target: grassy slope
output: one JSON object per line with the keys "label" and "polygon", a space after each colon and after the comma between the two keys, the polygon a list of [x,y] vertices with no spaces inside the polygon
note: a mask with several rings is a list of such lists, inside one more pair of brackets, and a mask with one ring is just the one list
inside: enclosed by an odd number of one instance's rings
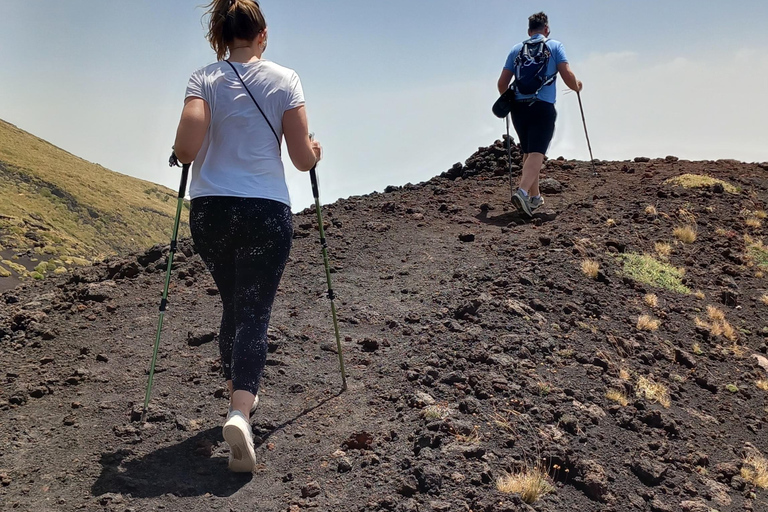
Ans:
{"label": "grassy slope", "polygon": [[143,249],[155,243],[169,240],[176,204],[176,193],[170,189],[114,172],[79,158],[0,119],[0,250],[19,252],[37,246],[36,252],[60,256],[76,256],[89,259]]}

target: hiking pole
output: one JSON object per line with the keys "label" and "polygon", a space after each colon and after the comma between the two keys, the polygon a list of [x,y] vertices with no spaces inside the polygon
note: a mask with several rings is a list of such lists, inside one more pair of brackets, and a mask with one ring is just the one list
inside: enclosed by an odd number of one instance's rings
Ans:
{"label": "hiking pole", "polygon": [[505,116],[506,126],[506,133],[507,137],[506,142],[508,157],[509,178],[511,194],[514,195],[515,189],[513,174],[512,165],[512,152],[510,132],[510,115]]}
{"label": "hiking pole", "polygon": [[[338,354],[341,374],[342,378],[342,391],[347,391],[347,386],[346,375],[338,325],[336,308],[334,300],[335,296],[332,288],[331,275],[325,234],[321,210],[321,204],[319,198],[319,190],[315,164],[309,171],[316,210],[320,236],[321,249],[323,257],[328,288],[328,297],[330,301]],[[310,135],[311,140],[313,135]]]}
{"label": "hiking pole", "polygon": [[[149,370],[149,374],[144,403],[141,418],[142,424],[146,421],[156,363],[164,317],[168,301],[168,297],[172,266],[177,247],[177,242],[181,213],[186,192],[187,181],[190,164],[184,164],[182,167],[181,181],[179,189],[177,206],[167,266],[163,293],[159,309],[159,317],[153,353]],[[179,166],[179,162],[174,152],[169,160],[170,167]]]}
{"label": "hiking pole", "polygon": [[593,172],[593,176],[597,176],[598,174],[595,166],[594,159],[592,155],[592,151],[587,129],[582,102],[580,95],[580,91],[576,91],[580,109],[587,142],[590,155],[590,159]]}

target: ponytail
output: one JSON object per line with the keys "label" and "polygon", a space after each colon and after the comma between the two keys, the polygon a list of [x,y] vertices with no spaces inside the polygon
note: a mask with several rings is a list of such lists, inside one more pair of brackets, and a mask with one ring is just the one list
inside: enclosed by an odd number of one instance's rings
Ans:
{"label": "ponytail", "polygon": [[206,12],[210,17],[207,38],[216,54],[218,60],[225,60],[230,46],[236,38],[252,42],[266,27],[266,22],[257,0],[212,0]]}

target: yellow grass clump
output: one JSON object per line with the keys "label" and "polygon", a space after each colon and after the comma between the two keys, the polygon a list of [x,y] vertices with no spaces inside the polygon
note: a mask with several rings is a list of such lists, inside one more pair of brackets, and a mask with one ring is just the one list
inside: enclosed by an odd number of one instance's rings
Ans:
{"label": "yellow grass clump", "polygon": [[768,391],[768,379],[760,379],[755,382],[756,386],[760,389],[764,391]]}
{"label": "yellow grass clump", "polygon": [[726,321],[724,312],[718,308],[711,306],[707,306],[707,315],[710,321],[709,323],[703,321],[697,317],[695,319],[695,323],[697,327],[702,327],[709,330],[710,334],[715,337],[722,336],[734,343],[739,339],[735,329]]}
{"label": "yellow grass clump", "polygon": [[657,242],[654,247],[655,250],[659,257],[665,260],[668,259],[671,254],[672,250],[671,244],[662,242]]}
{"label": "yellow grass clump", "polygon": [[653,308],[657,308],[658,306],[658,297],[654,294],[649,293],[644,296],[644,301],[649,307]]}
{"label": "yellow grass clump", "polygon": [[444,404],[434,404],[424,408],[421,413],[424,418],[430,420],[444,419],[450,415],[454,411],[450,407]]}
{"label": "yellow grass clump", "polygon": [[663,384],[657,383],[645,377],[640,377],[636,385],[636,392],[639,397],[644,398],[652,402],[658,403],[665,408],[670,408],[671,402],[668,389]]}
{"label": "yellow grass clump", "polygon": [[704,175],[690,174],[684,174],[682,175],[668,180],[664,183],[680,186],[684,188],[701,188],[714,186],[716,184],[720,184],[726,192],[733,194],[738,194],[738,189],[733,185],[724,181]]}
{"label": "yellow grass clump", "polygon": [[619,372],[619,378],[625,381],[629,381],[631,377],[629,370],[625,368],[621,368]]}
{"label": "yellow grass clump", "polygon": [[768,489],[768,459],[755,449],[751,449],[745,458],[743,464],[741,471],[741,475],[743,479],[762,489]]}
{"label": "yellow grass clump", "polygon": [[750,228],[757,229],[761,227],[762,225],[761,221],[758,218],[754,217],[748,217],[745,221],[745,225]]}
{"label": "yellow grass clump", "polygon": [[768,214],[763,210],[759,210],[752,212],[752,215],[757,218],[762,220],[766,219],[767,216],[768,218]]}
{"label": "yellow grass clump", "polygon": [[677,227],[673,230],[673,234],[677,239],[686,244],[690,244],[694,242],[697,236],[695,228],[689,225],[686,225]]}
{"label": "yellow grass clump", "polygon": [[607,391],[606,396],[608,399],[618,403],[625,408],[629,403],[628,398],[624,392],[616,389],[611,389]]}
{"label": "yellow grass clump", "polygon": [[638,330],[645,331],[657,331],[660,325],[660,321],[651,317],[647,315],[642,315],[638,318],[636,326]]}
{"label": "yellow grass clump", "polygon": [[534,503],[547,494],[553,491],[554,487],[549,483],[547,472],[541,467],[526,468],[516,472],[508,474],[499,478],[496,483],[497,490],[503,493],[512,494],[519,494],[525,503],[530,504]]}
{"label": "yellow grass clump", "polygon": [[760,298],[760,302],[764,304],[764,305],[768,305],[768,294],[765,294]]}
{"label": "yellow grass clump", "polygon": [[597,279],[599,272],[600,267],[598,262],[593,260],[588,259],[583,261],[582,260],[581,268],[583,273],[589,277],[593,279]]}
{"label": "yellow grass clump", "polygon": [[652,205],[648,205],[645,209],[645,213],[650,216],[654,216],[654,217],[658,215],[657,209]]}

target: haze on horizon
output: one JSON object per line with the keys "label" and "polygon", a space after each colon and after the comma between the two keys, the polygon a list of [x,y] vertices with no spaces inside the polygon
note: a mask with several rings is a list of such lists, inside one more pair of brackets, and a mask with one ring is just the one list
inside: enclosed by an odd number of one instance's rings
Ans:
{"label": "haze on horizon", "polygon": [[[271,35],[266,58],[297,70],[303,81],[312,130],[324,144],[326,157],[320,168],[323,202],[384,189],[385,185],[425,181],[502,136],[505,122],[494,118],[489,109],[496,97],[495,82],[510,48],[525,37],[527,16],[542,9],[551,17],[552,37],[563,42],[573,69],[586,86],[582,95],[595,158],[611,160],[672,155],[693,160],[733,158],[745,161],[768,161],[768,32],[768,3],[757,0],[740,1],[738,9],[722,3],[644,1],[640,2],[479,0],[469,3],[452,0],[357,2],[350,0],[262,0]],[[199,2],[176,0],[111,3],[89,0],[27,2],[0,0],[0,107],[0,118],[79,156],[119,172],[178,188],[177,174],[166,166],[183,100],[184,91],[190,72],[216,59],[204,38]],[[589,159],[575,94],[563,94],[564,85],[559,81],[558,126],[550,157]],[[312,202],[308,178],[285,163],[295,211]]]}

